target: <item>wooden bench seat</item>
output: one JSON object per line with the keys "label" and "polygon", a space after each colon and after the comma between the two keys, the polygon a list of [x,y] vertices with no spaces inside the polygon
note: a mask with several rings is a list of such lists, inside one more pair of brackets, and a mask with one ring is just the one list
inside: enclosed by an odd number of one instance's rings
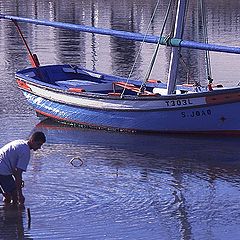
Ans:
{"label": "wooden bench seat", "polygon": [[113,83],[113,87],[115,90],[115,86],[122,87],[122,88],[130,90],[137,93],[142,96],[155,96],[156,94],[152,92],[144,90],[145,91],[141,92],[140,87],[138,87],[133,84],[128,83],[124,82],[115,82]]}

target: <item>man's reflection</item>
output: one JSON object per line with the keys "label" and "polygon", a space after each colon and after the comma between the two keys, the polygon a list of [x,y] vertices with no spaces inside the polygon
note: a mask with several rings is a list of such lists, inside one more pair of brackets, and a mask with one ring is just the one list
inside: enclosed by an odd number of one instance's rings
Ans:
{"label": "man's reflection", "polygon": [[4,205],[0,205],[0,239],[30,239],[25,236],[24,237],[24,232],[23,217],[25,213],[25,209],[23,206],[19,206],[11,204],[6,204]]}

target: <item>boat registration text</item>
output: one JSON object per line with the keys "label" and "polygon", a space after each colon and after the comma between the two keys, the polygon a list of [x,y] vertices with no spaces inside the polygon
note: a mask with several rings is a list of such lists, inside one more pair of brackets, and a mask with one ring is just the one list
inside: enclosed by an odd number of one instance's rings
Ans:
{"label": "boat registration text", "polygon": [[191,105],[193,104],[190,99],[179,99],[177,100],[169,100],[165,101],[167,107],[173,107],[182,106]]}

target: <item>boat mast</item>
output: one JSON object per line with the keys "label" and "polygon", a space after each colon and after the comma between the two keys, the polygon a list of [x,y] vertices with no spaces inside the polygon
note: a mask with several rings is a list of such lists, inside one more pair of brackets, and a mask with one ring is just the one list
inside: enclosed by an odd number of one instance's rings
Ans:
{"label": "boat mast", "polygon": [[[176,84],[176,81],[178,66],[180,55],[180,47],[173,47],[172,50],[170,64],[170,68],[168,76],[167,90],[167,94],[171,94],[174,92]],[[174,38],[182,39],[184,27],[185,18],[186,12],[187,0],[178,0],[178,3],[176,17],[174,33],[173,39]]]}

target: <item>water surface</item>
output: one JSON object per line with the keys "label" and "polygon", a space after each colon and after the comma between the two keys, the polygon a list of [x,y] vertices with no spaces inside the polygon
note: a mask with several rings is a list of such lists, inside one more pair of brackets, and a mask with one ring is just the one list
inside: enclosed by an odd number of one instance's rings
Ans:
{"label": "water surface", "polygon": [[[239,185],[240,181],[239,137],[208,137],[173,135],[153,135],[129,133],[109,132],[69,127],[48,121],[40,121],[17,88],[14,77],[16,71],[30,66],[25,49],[12,23],[8,21],[0,20],[0,75],[1,79],[0,92],[1,96],[0,107],[1,120],[0,145],[17,138],[27,138],[32,131],[39,130],[46,132],[47,141],[42,150],[35,153],[27,171],[24,175],[26,204],[25,209],[16,209],[11,206],[7,207],[0,203],[0,239],[154,239],[239,239],[240,233]],[[85,67],[107,73],[128,76],[131,71],[133,77],[140,78],[146,71],[154,49],[151,45],[144,46],[141,54],[138,53],[141,44],[97,35],[72,32],[21,23],[23,31],[32,50],[37,53],[42,64],[60,64],[64,63],[79,64]],[[116,0],[80,1],[4,1],[0,1],[0,13],[36,18],[83,24],[93,26],[145,33],[154,9],[155,1]],[[240,2],[236,0],[226,1],[222,0],[216,1],[207,1],[209,42],[239,47],[240,17]],[[238,84],[240,77],[239,69],[240,61],[239,56],[211,52],[213,77],[215,82],[228,86]],[[185,52],[184,59],[187,64],[192,80],[204,80],[205,73],[202,53]],[[159,58],[151,77],[165,81],[167,74],[169,49],[161,48]],[[187,23],[194,25],[186,29],[185,38],[201,37],[201,29],[198,25],[197,9],[191,0]],[[168,1],[162,0],[159,6],[159,13],[150,26],[150,33],[157,35],[160,31]],[[79,167],[69,164],[72,158],[80,158],[84,164]],[[31,209],[31,224],[29,225],[26,209]],[[133,70],[132,66],[137,55],[140,55]],[[170,23],[165,32],[166,35],[171,29]],[[182,76],[187,75],[183,67]]]}

